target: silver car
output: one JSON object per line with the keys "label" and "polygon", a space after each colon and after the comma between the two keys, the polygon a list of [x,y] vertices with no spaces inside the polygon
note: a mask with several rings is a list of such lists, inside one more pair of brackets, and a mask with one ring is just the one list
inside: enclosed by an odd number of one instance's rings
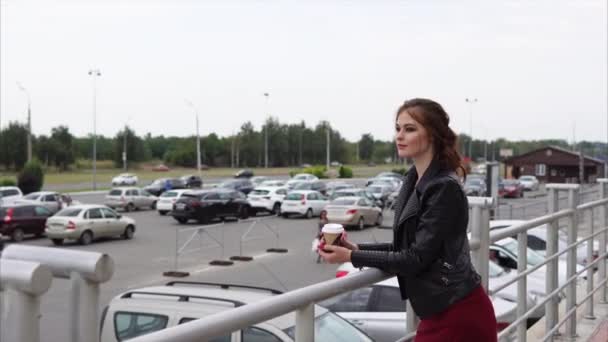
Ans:
{"label": "silver car", "polygon": [[71,205],[78,204],[73,202],[70,196],[65,194],[61,194],[56,192],[40,191],[42,192],[34,192],[27,195],[22,198],[15,201],[15,203],[20,204],[34,204],[39,205],[44,207],[53,213],[55,213],[62,209]]}
{"label": "silver car", "polygon": [[122,216],[106,206],[100,205],[77,205],[62,210],[47,219],[45,232],[55,245],[59,245],[63,244],[64,240],[76,240],[83,245],[89,245],[95,238],[120,236],[126,239],[132,239],[135,231],[136,225],[135,220]]}
{"label": "silver car", "polygon": [[105,205],[113,209],[118,208],[124,209],[127,212],[144,208],[149,208],[155,211],[158,198],[155,196],[142,189],[135,187],[121,187],[110,190],[105,199]]}

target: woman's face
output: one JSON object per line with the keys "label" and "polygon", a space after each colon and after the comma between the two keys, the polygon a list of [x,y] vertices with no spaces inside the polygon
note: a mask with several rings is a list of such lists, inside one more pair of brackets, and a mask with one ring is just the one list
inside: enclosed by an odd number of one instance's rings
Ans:
{"label": "woman's face", "polygon": [[396,132],[395,139],[399,157],[416,159],[426,154],[432,154],[432,145],[427,130],[418,122],[413,119],[406,109],[405,111],[401,112],[397,118],[395,128]]}

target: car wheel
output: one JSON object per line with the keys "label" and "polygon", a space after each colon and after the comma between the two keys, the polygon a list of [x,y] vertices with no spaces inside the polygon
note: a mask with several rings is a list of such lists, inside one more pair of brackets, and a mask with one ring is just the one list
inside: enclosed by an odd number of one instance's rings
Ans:
{"label": "car wheel", "polygon": [[184,224],[188,222],[188,220],[189,219],[180,217],[175,219],[179,222],[177,223]]}
{"label": "car wheel", "polygon": [[53,243],[53,244],[58,246],[63,245],[64,240],[62,239],[51,239]]}
{"label": "car wheel", "polygon": [[284,218],[288,218],[289,216],[289,214],[285,213],[281,213],[281,216]]}
{"label": "car wheel", "polygon": [[306,212],[305,214],[305,218],[308,219],[312,218],[313,214],[312,209],[309,208]]}
{"label": "car wheel", "polygon": [[376,226],[381,226],[383,222],[383,217],[382,213],[379,213],[376,220]]}
{"label": "car wheel", "polygon": [[167,214],[167,211],[161,210],[159,211],[158,211],[161,216],[163,216]]}
{"label": "car wheel", "polygon": [[363,230],[365,228],[365,224],[364,219],[363,217],[360,217],[358,221],[358,222],[357,226],[358,230]]}
{"label": "car wheel", "polygon": [[156,204],[157,204],[155,200],[154,203],[153,201],[150,207],[151,210],[155,210],[156,208]]}
{"label": "car wheel", "polygon": [[23,241],[24,237],[24,233],[22,229],[18,228],[17,228],[12,232],[11,237],[12,241],[16,242],[20,242]]}
{"label": "car wheel", "polygon": [[125,207],[125,211],[128,212],[134,211],[135,207],[133,204],[134,203],[128,203]]}
{"label": "car wheel", "polygon": [[134,234],[134,228],[132,225],[128,225],[125,229],[125,230],[122,236],[125,240],[129,240],[133,238]]}
{"label": "car wheel", "polygon": [[281,204],[277,202],[278,203],[275,203],[272,210],[272,214],[277,215],[281,215]]}
{"label": "car wheel", "polygon": [[241,206],[239,212],[239,218],[241,219],[245,219],[249,218],[249,210],[247,206]]}
{"label": "car wheel", "polygon": [[91,244],[92,240],[93,240],[93,236],[92,232],[87,230],[88,231],[83,232],[79,239],[79,243],[82,245],[87,245]]}

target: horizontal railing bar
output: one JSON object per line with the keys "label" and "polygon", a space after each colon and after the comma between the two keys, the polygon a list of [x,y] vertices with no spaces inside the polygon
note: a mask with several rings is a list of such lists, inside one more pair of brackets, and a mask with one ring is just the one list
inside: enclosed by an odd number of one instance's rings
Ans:
{"label": "horizontal railing bar", "polygon": [[490,243],[492,243],[502,239],[516,235],[519,233],[541,225],[550,223],[569,216],[573,215],[575,210],[573,209],[562,209],[562,210],[533,219],[517,224],[504,228],[494,230],[490,231]]}
{"label": "horizontal railing bar", "polygon": [[591,292],[581,299],[579,303],[575,304],[578,306],[581,306],[595,294],[595,292],[601,288],[608,280],[608,278],[606,278],[597,285]]}
{"label": "horizontal railing bar", "polygon": [[585,203],[578,206],[577,205],[577,210],[583,210],[592,209],[599,206],[603,205],[608,204],[608,198],[604,198],[606,199],[602,199],[590,202]]}
{"label": "horizontal railing bar", "polygon": [[192,231],[197,230],[201,230],[209,228],[213,228],[225,225],[225,223],[217,223],[217,224],[202,226],[193,227],[189,228],[178,228],[178,233]]}
{"label": "horizontal railing bar", "polygon": [[415,338],[416,336],[416,332],[413,332],[409,333],[397,341],[395,342],[406,342]]}
{"label": "horizontal railing bar", "polygon": [[135,338],[129,341],[136,342],[171,341],[194,342],[208,339],[222,335],[226,333],[243,329],[251,325],[298,310],[300,308],[319,301],[387,279],[393,276],[378,269],[368,269],[345,277],[333,279],[298,289],[257,302],[214,314],[203,318]]}

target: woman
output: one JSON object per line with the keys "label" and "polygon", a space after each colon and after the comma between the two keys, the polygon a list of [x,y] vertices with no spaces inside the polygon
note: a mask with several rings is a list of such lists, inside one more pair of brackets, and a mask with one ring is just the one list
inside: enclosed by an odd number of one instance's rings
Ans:
{"label": "woman", "polygon": [[480,284],[480,277],[472,267],[466,229],[468,222],[468,203],[458,178],[466,176],[457,149],[457,136],[449,126],[449,116],[439,103],[426,99],[413,99],[405,102],[399,109],[396,116],[396,144],[400,158],[411,158],[415,163],[406,176],[395,206],[393,243],[355,244],[344,240],[342,246],[324,246],[330,252],[318,251],[326,262],[333,263],[352,262],[355,267],[376,267],[397,275],[402,299],[409,299],[416,314],[421,318],[416,337],[416,342],[443,341],[497,341],[496,320],[491,302]]}
{"label": "woman", "polygon": [[[329,223],[327,216],[327,212],[323,209],[320,214],[319,220],[318,223],[318,232],[316,237],[315,240],[316,241],[320,240],[322,236],[322,229],[325,224]],[[317,258],[316,262],[320,264],[321,258],[321,254],[320,256],[317,252]],[[319,244],[316,244],[314,248],[316,252],[316,246]]]}

